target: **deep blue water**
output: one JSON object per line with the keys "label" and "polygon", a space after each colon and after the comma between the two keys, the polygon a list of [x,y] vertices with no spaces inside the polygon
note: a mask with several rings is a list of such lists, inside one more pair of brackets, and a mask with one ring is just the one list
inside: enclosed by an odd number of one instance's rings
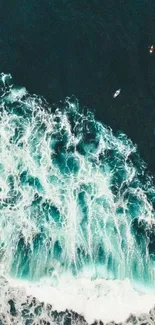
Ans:
{"label": "deep blue water", "polygon": [[[68,0],[54,1],[47,0],[43,2],[39,0],[21,1],[16,0],[12,3],[2,0],[0,4],[0,40],[1,44],[0,59],[0,71],[12,73],[15,84],[24,85],[31,92],[43,95],[53,104],[73,94],[80,100],[81,104],[95,109],[95,113],[97,117],[116,131],[120,129],[128,135],[134,143],[138,144],[141,155],[148,164],[151,171],[155,172],[155,158],[154,131],[155,117],[154,113],[155,91],[155,55],[149,55],[148,46],[155,43],[155,4],[154,0],[146,1],[123,1],[85,0],[73,1]],[[112,95],[118,87],[122,89],[121,96],[114,101]]]}

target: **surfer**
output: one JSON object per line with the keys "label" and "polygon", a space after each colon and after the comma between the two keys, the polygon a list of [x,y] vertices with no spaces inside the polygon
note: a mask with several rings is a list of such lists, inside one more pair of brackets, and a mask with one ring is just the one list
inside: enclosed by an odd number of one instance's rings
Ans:
{"label": "surfer", "polygon": [[120,89],[116,90],[116,91],[113,96],[114,99],[115,97],[116,99],[117,95],[118,97],[121,91],[121,89]]}

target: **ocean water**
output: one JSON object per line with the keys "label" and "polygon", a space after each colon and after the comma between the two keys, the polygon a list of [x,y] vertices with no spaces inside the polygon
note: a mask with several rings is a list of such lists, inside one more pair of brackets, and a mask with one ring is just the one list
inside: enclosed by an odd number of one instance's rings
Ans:
{"label": "ocean water", "polygon": [[[111,128],[96,120],[92,110],[81,106],[77,98],[68,97],[53,108],[40,96],[32,95],[23,87],[15,87],[11,75],[1,73],[0,78],[0,213],[0,265],[1,285],[0,318],[1,324],[57,324],[89,324],[96,320],[109,321],[125,321],[131,313],[149,312],[155,301],[155,221],[154,217],[155,191],[152,178],[147,172],[145,163],[139,156],[137,148],[127,136],[120,132],[114,135]],[[56,314],[67,309],[74,312],[66,322],[64,314]],[[76,313],[81,314],[83,318],[79,320]],[[40,308],[41,312],[35,312],[36,308]],[[36,301],[44,302],[39,305]]]}
{"label": "ocean water", "polygon": [[[0,57],[0,72],[11,73],[16,85],[23,85],[32,93],[44,96],[52,105],[73,94],[77,97],[81,104],[95,110],[95,117],[112,128],[114,132],[121,130],[137,145],[141,156],[148,165],[148,170],[155,174],[155,134],[154,130],[155,120],[154,108],[155,96],[155,54],[150,55],[148,47],[155,43],[155,0],[110,1],[102,0],[44,0],[15,0],[11,3],[0,0],[0,42],[1,46]],[[112,95],[118,88],[122,88],[121,95],[115,101]]]}

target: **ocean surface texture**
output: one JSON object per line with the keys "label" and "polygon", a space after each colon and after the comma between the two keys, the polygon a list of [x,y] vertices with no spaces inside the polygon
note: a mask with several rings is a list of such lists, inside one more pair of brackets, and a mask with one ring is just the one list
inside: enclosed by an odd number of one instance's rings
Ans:
{"label": "ocean surface texture", "polygon": [[155,138],[155,53],[150,51],[150,47],[155,45],[155,0],[128,1],[80,0],[8,1],[0,0],[0,201],[0,325],[103,325],[107,324],[142,325],[155,325]]}

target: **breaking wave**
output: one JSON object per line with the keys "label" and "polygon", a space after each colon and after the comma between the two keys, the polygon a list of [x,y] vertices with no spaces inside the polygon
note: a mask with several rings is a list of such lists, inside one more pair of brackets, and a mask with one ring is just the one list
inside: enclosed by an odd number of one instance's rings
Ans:
{"label": "breaking wave", "polygon": [[78,100],[73,97],[68,98],[55,109],[50,107],[43,98],[28,93],[25,88],[18,88],[13,86],[11,76],[2,73],[0,77],[1,92],[0,103],[0,262],[0,271],[3,276],[14,281],[27,281],[35,286],[36,282],[46,280],[54,288],[58,288],[64,279],[72,279],[71,287],[83,279],[87,279],[91,283],[114,281],[130,281],[133,287],[149,288],[154,286],[155,274],[154,262],[155,258],[155,224],[154,213],[155,191],[151,177],[147,175],[145,165],[138,155],[136,147],[124,134],[119,133],[115,136],[110,128],[97,121],[90,110],[80,107]]}

